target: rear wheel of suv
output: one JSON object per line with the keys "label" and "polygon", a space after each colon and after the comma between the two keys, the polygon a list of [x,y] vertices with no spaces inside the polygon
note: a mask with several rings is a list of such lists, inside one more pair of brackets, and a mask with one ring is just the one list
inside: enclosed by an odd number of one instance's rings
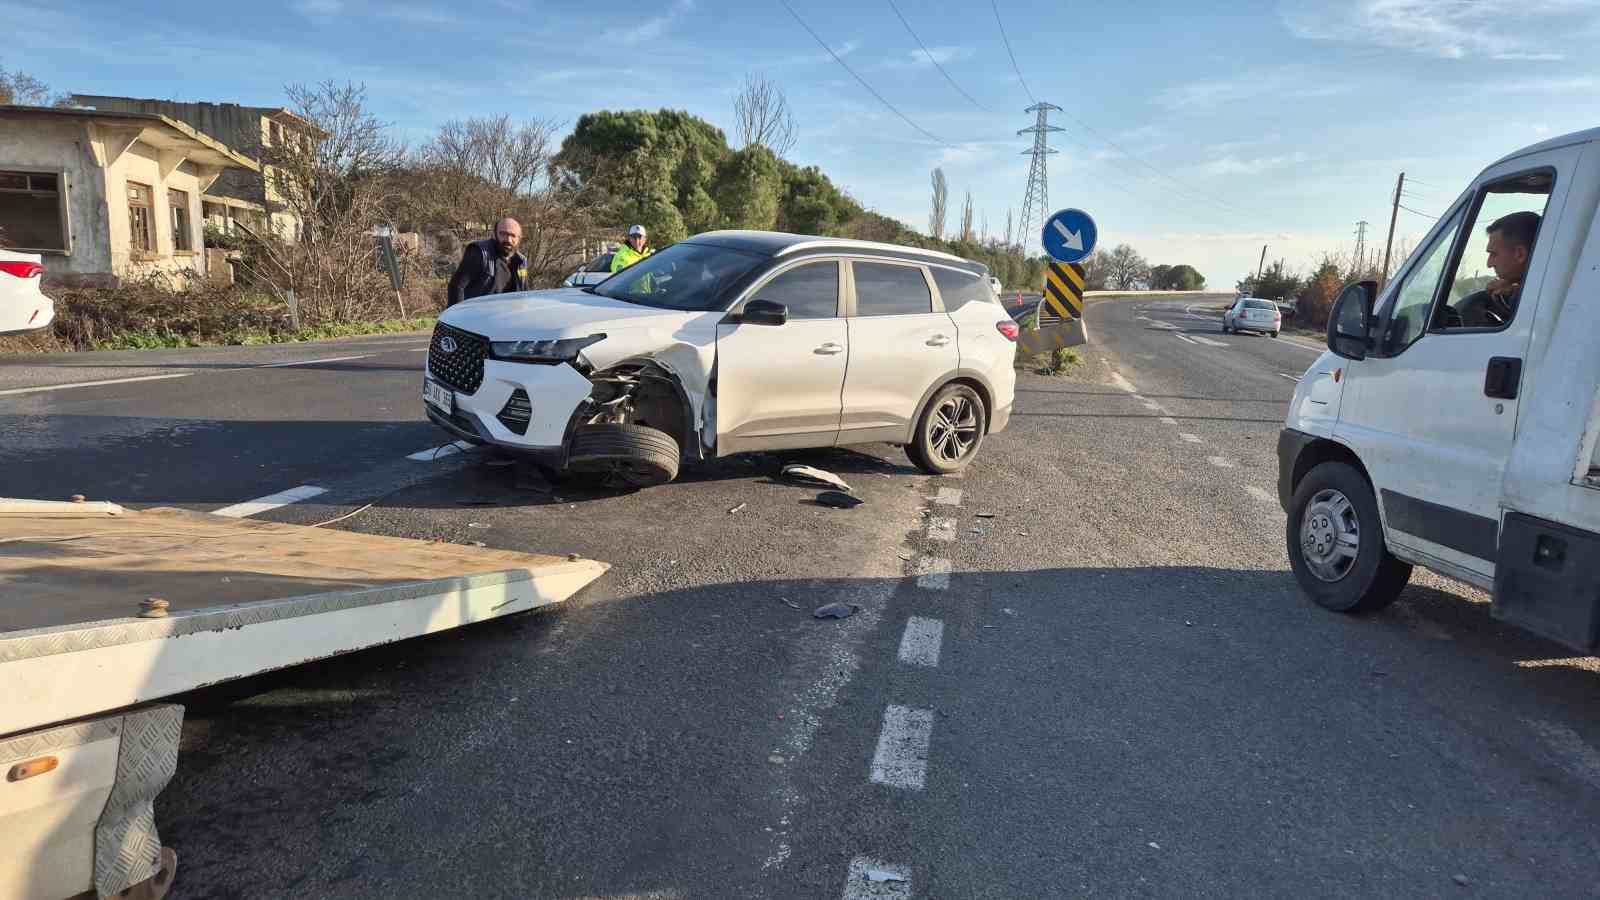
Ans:
{"label": "rear wheel of suv", "polygon": [[937,475],[948,474],[964,468],[975,456],[986,429],[987,413],[981,398],[974,389],[964,384],[950,384],[938,391],[926,407],[918,423],[913,440],[906,448],[907,455],[914,464],[928,473]]}
{"label": "rear wheel of suv", "polygon": [[679,472],[680,450],[677,440],[665,432],[644,426],[621,424],[599,424],[581,427],[574,434],[568,456],[568,467],[571,471],[612,478],[629,487],[642,488],[671,482]]}

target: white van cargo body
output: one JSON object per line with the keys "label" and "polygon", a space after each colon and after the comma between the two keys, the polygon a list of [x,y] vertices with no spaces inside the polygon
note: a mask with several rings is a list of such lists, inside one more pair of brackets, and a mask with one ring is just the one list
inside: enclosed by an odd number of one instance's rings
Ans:
{"label": "white van cargo body", "polygon": [[1373,282],[1349,285],[1334,304],[1328,331],[1328,349],[1308,371],[1295,392],[1279,443],[1281,501],[1286,511],[1289,560],[1303,589],[1325,607],[1352,612],[1379,608],[1397,598],[1415,564],[1493,592],[1493,615],[1586,652],[1600,643],[1600,223],[1600,128],[1548,140],[1512,154],[1491,165],[1460,195],[1381,293]]}

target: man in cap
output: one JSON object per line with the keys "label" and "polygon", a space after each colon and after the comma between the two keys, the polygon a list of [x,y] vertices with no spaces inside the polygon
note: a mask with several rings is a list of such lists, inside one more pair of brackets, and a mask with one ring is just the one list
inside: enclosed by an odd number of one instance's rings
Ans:
{"label": "man in cap", "polygon": [[634,224],[629,228],[624,245],[618,248],[614,254],[610,266],[610,271],[614,273],[634,264],[643,258],[653,253],[653,249],[647,247],[647,236],[646,229],[641,224]]}

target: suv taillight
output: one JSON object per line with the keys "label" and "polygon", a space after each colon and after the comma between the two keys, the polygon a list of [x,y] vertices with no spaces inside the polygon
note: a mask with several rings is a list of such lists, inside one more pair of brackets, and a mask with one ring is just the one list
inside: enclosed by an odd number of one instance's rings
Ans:
{"label": "suv taillight", "polygon": [[1018,339],[1021,330],[1015,321],[1007,320],[996,323],[996,327],[1000,334],[1007,339],[1014,342]]}
{"label": "suv taillight", "polygon": [[20,278],[41,277],[43,272],[43,267],[39,263],[15,261],[0,261],[0,272]]}

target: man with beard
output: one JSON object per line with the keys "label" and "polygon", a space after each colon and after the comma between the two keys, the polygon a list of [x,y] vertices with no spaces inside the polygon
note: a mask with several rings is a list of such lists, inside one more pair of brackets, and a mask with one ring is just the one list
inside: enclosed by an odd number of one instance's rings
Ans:
{"label": "man with beard", "polygon": [[496,226],[494,237],[470,243],[464,249],[463,257],[447,287],[447,306],[479,296],[519,291],[523,289],[523,275],[526,259],[517,249],[522,238],[520,224],[514,218],[504,218]]}

